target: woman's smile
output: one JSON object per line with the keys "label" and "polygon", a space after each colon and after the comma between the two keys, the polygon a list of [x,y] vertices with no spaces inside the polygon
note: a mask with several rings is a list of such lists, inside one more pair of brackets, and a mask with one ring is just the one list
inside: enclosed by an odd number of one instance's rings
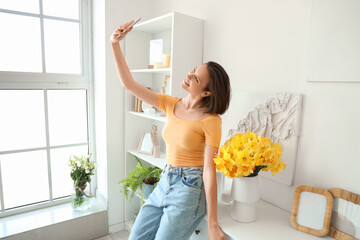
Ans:
{"label": "woman's smile", "polygon": [[183,82],[185,85],[190,86],[190,84],[186,81],[188,80],[184,79]]}

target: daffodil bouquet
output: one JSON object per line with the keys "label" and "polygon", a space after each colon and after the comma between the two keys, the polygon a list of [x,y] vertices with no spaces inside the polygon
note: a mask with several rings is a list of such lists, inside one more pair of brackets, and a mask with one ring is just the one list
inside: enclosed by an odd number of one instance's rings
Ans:
{"label": "daffodil bouquet", "polygon": [[236,134],[228,140],[226,141],[224,145],[220,147],[219,154],[214,159],[215,164],[218,171],[223,173],[230,178],[237,177],[250,177],[258,175],[260,170],[267,171],[271,170],[272,176],[286,168],[285,163],[281,161],[281,154],[282,148],[279,143],[272,143],[270,139],[265,137],[259,136],[256,134],[248,131],[244,134]]}

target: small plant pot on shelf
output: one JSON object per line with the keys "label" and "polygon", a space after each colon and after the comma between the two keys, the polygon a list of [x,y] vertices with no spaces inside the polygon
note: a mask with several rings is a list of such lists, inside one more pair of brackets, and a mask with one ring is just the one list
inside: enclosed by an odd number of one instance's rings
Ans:
{"label": "small plant pot on shelf", "polygon": [[158,179],[154,177],[155,178],[150,179],[148,182],[144,182],[143,180],[143,187],[142,185],[144,196],[145,201],[147,198],[148,200],[148,198],[154,189],[155,187],[155,185],[158,181]]}
{"label": "small plant pot on shelf", "polygon": [[163,169],[156,167],[147,167],[142,164],[137,156],[134,156],[138,163],[136,167],[123,179],[118,182],[121,186],[120,192],[124,193],[126,199],[131,200],[138,189],[141,190],[140,203],[140,207],[151,193],[155,187],[157,182],[160,180],[160,176]]}
{"label": "small plant pot on shelf", "polygon": [[156,187],[153,185],[151,185],[143,183],[144,194],[144,198],[145,200],[148,199],[148,198],[154,189]]}

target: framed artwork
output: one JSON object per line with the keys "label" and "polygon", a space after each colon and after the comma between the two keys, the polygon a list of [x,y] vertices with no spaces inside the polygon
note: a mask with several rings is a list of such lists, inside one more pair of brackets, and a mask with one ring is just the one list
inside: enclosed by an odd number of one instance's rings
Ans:
{"label": "framed artwork", "polygon": [[326,190],[321,189],[309,186],[302,185],[296,188],[294,196],[293,205],[291,216],[291,224],[295,229],[317,236],[324,236],[328,234],[330,227],[330,223],[333,205],[333,198],[331,194]]}
{"label": "framed artwork", "polygon": [[338,188],[331,188],[329,191],[334,198],[334,202],[333,209],[330,226],[330,230],[328,235],[338,240],[353,240],[360,239],[360,195],[352,193],[342,189]]}
{"label": "framed artwork", "polygon": [[140,142],[139,141],[138,152],[141,153],[151,155],[153,154],[153,145],[151,137],[151,133],[149,132],[144,132],[142,136]]}

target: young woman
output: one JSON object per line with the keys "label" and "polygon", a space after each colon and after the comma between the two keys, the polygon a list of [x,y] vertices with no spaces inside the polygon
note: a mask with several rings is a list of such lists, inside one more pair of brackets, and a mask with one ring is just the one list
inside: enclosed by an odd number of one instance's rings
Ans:
{"label": "young woman", "polygon": [[230,84],[228,75],[218,63],[210,62],[197,67],[189,72],[180,86],[189,93],[184,99],[155,93],[144,87],[134,80],[129,70],[118,43],[133,29],[128,26],[134,21],[130,21],[116,29],[110,39],[118,74],[124,88],[137,97],[165,112],[168,119],[163,131],[163,137],[166,143],[167,155],[167,163],[162,173],[159,183],[142,207],[137,217],[130,235],[130,240],[141,240],[154,239],[165,240],[188,239],[194,231],[207,212],[208,218],[208,231],[209,239],[225,239],[224,235],[218,224],[217,213],[217,195],[216,172],[213,159],[218,150],[221,137],[221,119],[218,115],[224,113],[228,107],[230,99]]}

